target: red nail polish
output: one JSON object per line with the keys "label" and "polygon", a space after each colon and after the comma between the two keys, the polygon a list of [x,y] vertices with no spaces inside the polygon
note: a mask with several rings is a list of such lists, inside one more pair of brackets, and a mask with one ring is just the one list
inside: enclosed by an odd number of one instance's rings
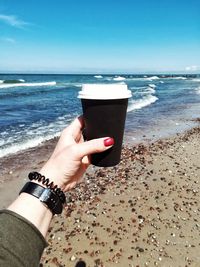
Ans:
{"label": "red nail polish", "polygon": [[104,141],[104,146],[108,147],[109,146],[114,145],[114,139],[109,137],[110,138],[106,138]]}

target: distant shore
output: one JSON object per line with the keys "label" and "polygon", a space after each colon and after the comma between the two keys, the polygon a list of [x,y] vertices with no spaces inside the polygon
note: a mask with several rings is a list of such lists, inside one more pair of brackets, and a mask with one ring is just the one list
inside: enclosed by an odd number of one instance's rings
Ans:
{"label": "distant shore", "polygon": [[[44,267],[63,266],[74,267],[79,260],[85,261],[87,267],[102,266],[123,266],[198,266],[199,260],[199,234],[200,198],[199,194],[200,188],[199,182],[200,172],[200,165],[199,161],[200,155],[200,127],[196,127],[182,134],[177,134],[173,137],[138,145],[124,147],[121,162],[118,166],[111,168],[102,168],[90,167],[85,176],[85,181],[68,194],[68,203],[65,210],[61,216],[56,216],[52,222],[47,239],[49,244],[42,258],[42,263]],[[7,157],[0,159],[1,170],[3,179],[0,185],[0,192],[1,208],[6,207],[17,195],[22,185],[27,179],[28,172],[32,170],[38,170],[49,157],[56,143],[56,138],[38,147]]]}

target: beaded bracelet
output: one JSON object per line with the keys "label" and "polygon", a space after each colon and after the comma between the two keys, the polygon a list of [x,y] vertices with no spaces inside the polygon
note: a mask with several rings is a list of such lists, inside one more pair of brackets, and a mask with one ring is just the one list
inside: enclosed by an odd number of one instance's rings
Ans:
{"label": "beaded bracelet", "polygon": [[37,180],[38,182],[42,182],[43,186],[44,185],[55,193],[59,198],[62,204],[64,204],[66,201],[66,197],[63,191],[56,185],[55,186],[53,182],[50,182],[49,178],[44,178],[46,177],[37,172],[30,172],[28,176],[29,180]]}

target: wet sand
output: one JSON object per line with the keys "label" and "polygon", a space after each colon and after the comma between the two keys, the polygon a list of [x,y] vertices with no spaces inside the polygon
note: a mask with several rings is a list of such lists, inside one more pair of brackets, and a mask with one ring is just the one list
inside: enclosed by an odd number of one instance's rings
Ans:
{"label": "wet sand", "polygon": [[1,158],[0,159],[0,207],[1,209],[8,206],[15,198],[25,182],[29,180],[27,179],[29,171],[39,170],[47,160],[51,154],[56,144],[58,139],[56,138],[45,142],[45,143],[40,146],[26,150],[17,154]]}
{"label": "wet sand", "polygon": [[[200,144],[200,128],[196,127],[183,134],[177,135],[171,138],[160,140],[153,143],[140,144],[123,148],[122,162],[117,166],[112,168],[102,168],[90,167],[85,176],[85,181],[68,194],[68,203],[62,215],[53,219],[47,238],[49,245],[44,252],[41,262],[41,266],[92,267],[103,266],[107,267],[118,266],[122,267],[151,266],[173,267],[200,266],[199,248],[200,244]],[[55,144],[56,140],[47,143],[39,148],[30,150],[12,157],[0,159],[3,169],[4,182],[1,182],[0,186],[1,209],[17,195],[11,193],[15,189],[16,193],[30,170],[39,169],[49,156]],[[6,189],[5,185],[11,185]]]}

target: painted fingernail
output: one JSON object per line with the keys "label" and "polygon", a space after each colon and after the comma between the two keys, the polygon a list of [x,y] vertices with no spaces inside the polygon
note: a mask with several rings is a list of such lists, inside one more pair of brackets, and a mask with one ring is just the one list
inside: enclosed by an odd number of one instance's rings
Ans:
{"label": "painted fingernail", "polygon": [[110,138],[106,138],[104,141],[104,146],[106,146],[106,147],[114,145],[114,139],[109,137]]}

